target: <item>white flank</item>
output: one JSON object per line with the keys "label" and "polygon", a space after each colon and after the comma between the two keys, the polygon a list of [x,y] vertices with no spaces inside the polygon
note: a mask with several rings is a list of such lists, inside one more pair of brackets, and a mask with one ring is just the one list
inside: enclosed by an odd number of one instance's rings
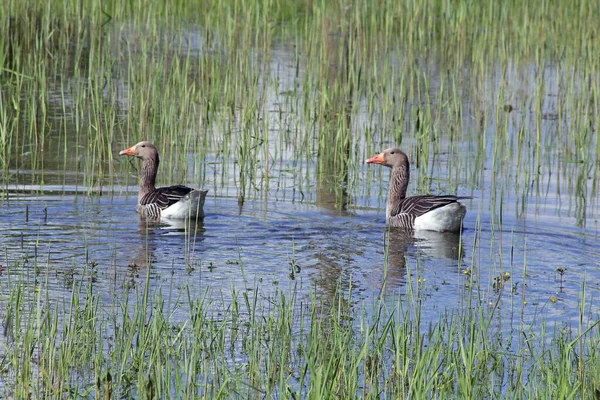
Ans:
{"label": "white flank", "polygon": [[462,222],[466,212],[465,206],[459,203],[452,203],[445,206],[435,209],[420,216],[415,219],[414,226],[414,230],[425,230],[443,232],[459,232],[462,226]]}
{"label": "white flank", "polygon": [[161,211],[161,218],[180,219],[192,218],[195,219],[204,217],[204,213],[203,208],[206,196],[208,191],[194,190],[185,196],[179,201],[167,208]]}

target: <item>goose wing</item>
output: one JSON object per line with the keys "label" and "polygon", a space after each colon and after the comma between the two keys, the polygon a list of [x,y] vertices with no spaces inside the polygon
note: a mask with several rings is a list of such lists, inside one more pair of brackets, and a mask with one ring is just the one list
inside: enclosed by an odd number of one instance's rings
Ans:
{"label": "goose wing", "polygon": [[182,185],[176,185],[174,186],[164,187],[158,188],[146,194],[140,201],[140,205],[157,207],[162,210],[167,208],[179,201],[193,189]]}
{"label": "goose wing", "polygon": [[391,211],[391,217],[403,216],[400,218],[408,218],[412,217],[412,221],[415,218],[440,207],[456,202],[461,198],[453,195],[444,195],[440,196],[430,195],[420,195],[406,198],[394,207]]}

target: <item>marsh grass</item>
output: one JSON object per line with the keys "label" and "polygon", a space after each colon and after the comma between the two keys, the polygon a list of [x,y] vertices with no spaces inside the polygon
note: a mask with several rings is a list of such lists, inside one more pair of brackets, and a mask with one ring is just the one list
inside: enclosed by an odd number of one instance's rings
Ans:
{"label": "marsh grass", "polygon": [[311,296],[299,298],[295,290],[263,294],[256,290],[229,292],[230,302],[222,302],[223,295],[206,290],[195,294],[187,288],[175,289],[167,296],[160,292],[151,293],[148,279],[129,291],[112,290],[111,304],[101,306],[93,282],[89,278],[73,280],[71,294],[62,301],[54,300],[42,270],[37,277],[15,275],[6,286],[9,295],[5,308],[0,356],[1,393],[14,398],[36,397],[180,397],[227,398],[233,395],[296,398],[362,397],[366,398],[429,397],[476,397],[537,398],[550,396],[590,398],[598,388],[599,372],[597,322],[586,322],[586,304],[581,304],[580,326],[558,325],[550,329],[543,323],[541,329],[525,326],[504,329],[494,321],[499,302],[490,307],[475,302],[469,307],[443,313],[437,321],[424,322],[421,317],[420,285],[410,285],[405,296],[376,301],[362,307],[350,307],[351,291],[341,288],[337,298],[325,303]]}
{"label": "marsh grass", "polygon": [[[334,204],[341,209],[364,187],[361,166],[365,156],[392,145],[403,145],[418,168],[415,178],[418,191],[473,191],[482,184],[485,168],[492,167],[492,195],[521,198],[514,212],[524,214],[532,198],[545,199],[548,185],[557,186],[582,226],[597,203],[598,151],[600,146],[593,132],[598,131],[598,62],[592,55],[598,44],[597,9],[582,2],[578,8],[550,0],[534,5],[515,1],[484,5],[467,0],[454,4],[443,2],[384,1],[379,7],[363,2],[258,1],[202,2],[198,8],[179,1],[167,7],[159,2],[30,2],[6,1],[0,7],[0,15],[7,23],[0,28],[0,61],[2,92],[0,145],[5,182],[78,184],[93,192],[106,191],[116,182],[133,183],[126,164],[114,158],[120,149],[145,138],[156,142],[164,158],[163,180],[213,186],[217,193],[255,198],[278,192],[282,198],[316,201],[314,187],[323,187],[334,196]],[[460,175],[453,160],[460,159]],[[482,159],[487,153],[494,163]]]}

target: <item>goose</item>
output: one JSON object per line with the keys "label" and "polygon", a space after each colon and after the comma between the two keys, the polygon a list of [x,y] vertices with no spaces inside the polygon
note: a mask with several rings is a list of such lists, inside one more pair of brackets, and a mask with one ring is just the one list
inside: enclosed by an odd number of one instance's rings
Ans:
{"label": "goose", "polygon": [[468,197],[460,197],[452,195],[422,195],[406,197],[406,193],[409,180],[409,160],[407,155],[401,150],[397,148],[390,148],[366,160],[367,164],[378,164],[391,168],[390,180],[386,210],[386,222],[388,226],[412,230],[419,230],[460,233],[466,210],[465,206],[457,201]]}
{"label": "goose", "polygon": [[140,175],[138,199],[136,210],[141,216],[159,220],[163,218],[183,219],[187,218],[200,219],[204,217],[203,207],[208,190],[197,190],[181,185],[156,188],[155,183],[159,161],[158,151],[154,145],[147,141],[141,141],[135,145],[120,152],[121,156],[125,155],[138,158],[143,161]]}

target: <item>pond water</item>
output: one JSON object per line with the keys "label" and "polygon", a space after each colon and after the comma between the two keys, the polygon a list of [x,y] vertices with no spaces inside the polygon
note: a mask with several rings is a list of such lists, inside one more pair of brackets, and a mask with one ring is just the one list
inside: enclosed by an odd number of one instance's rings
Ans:
{"label": "pond water", "polygon": [[203,223],[189,227],[180,223],[148,224],[134,213],[136,195],[89,196],[71,193],[66,195],[11,193],[0,202],[0,221],[4,292],[25,273],[31,278],[24,282],[33,291],[42,278],[47,280],[51,295],[58,299],[69,296],[73,280],[94,276],[94,289],[108,306],[111,294],[132,285],[143,285],[148,271],[152,290],[167,293],[189,287],[194,294],[209,290],[216,297],[229,296],[233,289],[253,291],[258,289],[262,296],[268,296],[278,290],[289,293],[294,287],[301,296],[315,295],[324,299],[333,298],[339,289],[352,286],[351,303],[359,309],[365,301],[369,304],[383,294],[404,296],[409,286],[421,297],[425,321],[435,321],[443,312],[468,305],[470,295],[487,303],[500,301],[499,314],[503,321],[521,317],[521,323],[535,325],[541,317],[551,322],[576,325],[579,317],[580,292],[585,281],[593,315],[598,312],[593,299],[599,294],[597,229],[576,227],[575,218],[561,218],[554,212],[539,211],[529,218],[504,217],[501,232],[490,223],[490,216],[481,211],[481,199],[466,200],[468,210],[462,236],[427,232],[410,235],[385,229],[382,209],[364,207],[343,213],[304,203],[280,201],[248,201],[240,207],[236,198],[208,197],[205,207],[207,215]]}

